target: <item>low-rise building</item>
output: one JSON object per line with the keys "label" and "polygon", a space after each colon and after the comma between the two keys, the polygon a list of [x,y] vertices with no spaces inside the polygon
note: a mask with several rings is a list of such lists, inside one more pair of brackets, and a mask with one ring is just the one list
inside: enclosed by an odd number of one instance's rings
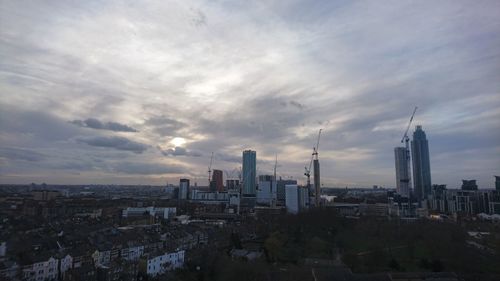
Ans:
{"label": "low-rise building", "polygon": [[121,249],[121,258],[128,261],[132,261],[139,260],[140,258],[144,253],[144,247],[143,245],[139,245],[137,246],[133,246]]}
{"label": "low-rise building", "polygon": [[62,194],[58,191],[54,190],[35,190],[37,191],[32,191],[32,195],[34,200],[39,201],[49,201],[55,199],[61,195]]}
{"label": "low-rise building", "polygon": [[446,189],[446,187],[442,185],[434,185],[431,193],[428,198],[427,202],[428,207],[430,210],[448,214],[452,214],[475,215],[480,213],[493,214],[500,214],[500,192],[493,190],[480,190]]}
{"label": "low-rise building", "polygon": [[173,252],[167,252],[163,254],[159,255],[151,255],[143,260],[142,266],[141,270],[149,276],[155,277],[173,269],[180,268],[184,266],[184,261],[185,251],[183,250]]}
{"label": "low-rise building", "polygon": [[51,256],[47,259],[42,259],[38,261],[31,264],[24,265],[22,268],[22,276],[23,280],[30,281],[37,281],[54,280],[58,280],[58,272],[59,260]]}
{"label": "low-rise building", "polygon": [[151,207],[143,207],[139,208],[133,207],[129,207],[123,210],[122,212],[122,216],[125,217],[141,216],[147,214],[151,216],[158,216],[164,219],[168,219],[174,217],[176,214],[176,208],[174,207],[161,207],[163,208],[150,206]]}
{"label": "low-rise building", "polygon": [[386,203],[372,203],[374,204],[366,203],[360,203],[359,206],[359,211],[362,216],[387,216],[389,211],[388,204]]}

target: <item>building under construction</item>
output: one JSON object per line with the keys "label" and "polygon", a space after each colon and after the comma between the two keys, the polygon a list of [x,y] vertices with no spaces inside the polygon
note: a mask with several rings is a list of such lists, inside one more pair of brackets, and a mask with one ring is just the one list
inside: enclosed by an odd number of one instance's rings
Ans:
{"label": "building under construction", "polygon": [[310,177],[311,168],[313,168],[314,186],[315,207],[320,205],[321,186],[320,175],[320,166],[318,156],[320,136],[321,136],[322,129],[320,129],[318,135],[318,137],[317,142],[315,147],[313,147],[313,153],[312,153],[310,162],[308,168],[306,165],[304,174],[307,178],[307,190],[311,190]]}

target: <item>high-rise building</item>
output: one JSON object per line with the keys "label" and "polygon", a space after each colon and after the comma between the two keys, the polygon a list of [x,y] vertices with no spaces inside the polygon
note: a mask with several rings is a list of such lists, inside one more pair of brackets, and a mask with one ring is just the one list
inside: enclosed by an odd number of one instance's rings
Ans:
{"label": "high-rise building", "polygon": [[462,180],[462,184],[461,189],[464,190],[478,190],[478,186],[476,182],[476,180]]}
{"label": "high-rise building", "polygon": [[227,190],[238,190],[240,184],[238,179],[226,179],[226,186]]}
{"label": "high-rise building", "polygon": [[273,175],[260,175],[256,197],[257,203],[262,204],[275,205],[277,200],[277,192],[276,181]]}
{"label": "high-rise building", "polygon": [[309,191],[307,187],[298,187],[299,205],[299,210],[304,210],[309,208]]}
{"label": "high-rise building", "polygon": [[498,191],[500,191],[500,176],[495,176],[495,189]]}
{"label": "high-rise building", "polygon": [[189,179],[188,179],[182,178],[184,179],[180,179],[179,190],[179,196],[178,198],[182,200],[188,199],[189,190],[190,186],[190,182]]}
{"label": "high-rise building", "polygon": [[214,169],[212,173],[212,180],[213,184],[211,184],[212,191],[216,191],[220,192],[224,191],[223,180],[223,174],[222,170],[220,170]]}
{"label": "high-rise building", "polygon": [[321,189],[320,182],[320,164],[318,159],[314,159],[313,163],[314,173],[314,177],[315,197],[315,206],[319,208],[320,200]]}
{"label": "high-rise building", "polygon": [[243,189],[242,191],[243,195],[247,195],[254,196],[256,195],[256,151],[249,150],[245,150],[243,153],[243,158],[242,173]]}
{"label": "high-rise building", "polygon": [[296,185],[286,185],[285,188],[285,203],[287,212],[295,214],[299,212],[299,195],[298,186]]}
{"label": "high-rise building", "polygon": [[277,182],[277,199],[280,203],[284,203],[285,201],[285,186],[288,185],[297,185],[297,181],[296,180],[286,179],[282,179],[280,178]]}
{"label": "high-rise building", "polygon": [[431,191],[431,179],[430,160],[428,142],[425,132],[422,130],[422,126],[417,125],[415,130],[413,134],[413,140],[411,141],[412,155],[413,172],[414,190],[416,198],[420,201],[427,198]]}
{"label": "high-rise building", "polygon": [[410,193],[410,172],[408,168],[409,167],[408,162],[409,160],[406,154],[406,147],[395,147],[394,150],[395,158],[396,180],[396,191],[400,196],[405,197],[409,197]]}
{"label": "high-rise building", "polygon": [[309,208],[309,190],[305,187],[300,187],[295,184],[286,184],[285,187],[285,204],[287,212],[295,214],[308,208]]}

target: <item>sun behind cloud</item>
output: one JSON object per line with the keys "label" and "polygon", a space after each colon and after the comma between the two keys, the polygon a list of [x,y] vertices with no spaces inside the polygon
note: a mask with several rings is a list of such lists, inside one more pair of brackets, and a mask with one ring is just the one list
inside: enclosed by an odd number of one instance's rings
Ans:
{"label": "sun behind cloud", "polygon": [[178,147],[183,146],[186,142],[186,140],[184,138],[180,137],[176,137],[174,138],[169,142],[172,144],[176,147]]}

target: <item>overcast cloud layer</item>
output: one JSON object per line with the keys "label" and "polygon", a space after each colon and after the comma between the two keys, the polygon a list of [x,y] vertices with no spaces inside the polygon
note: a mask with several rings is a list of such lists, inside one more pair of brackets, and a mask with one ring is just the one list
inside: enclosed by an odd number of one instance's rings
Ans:
{"label": "overcast cloud layer", "polygon": [[211,151],[215,153],[213,167],[231,171],[241,166],[241,151],[249,148],[257,150],[259,174],[271,172],[278,153],[278,175],[304,181],[303,170],[309,159],[319,128],[325,129],[319,146],[324,186],[395,186],[393,147],[398,146],[413,106],[419,106],[414,123],[423,125],[429,139],[433,182],[458,187],[461,179],[477,179],[481,188],[492,188],[494,175],[500,173],[500,1],[493,1],[310,1],[6,1],[0,0],[0,178],[2,183],[123,183],[163,184],[187,176],[205,185]]}

